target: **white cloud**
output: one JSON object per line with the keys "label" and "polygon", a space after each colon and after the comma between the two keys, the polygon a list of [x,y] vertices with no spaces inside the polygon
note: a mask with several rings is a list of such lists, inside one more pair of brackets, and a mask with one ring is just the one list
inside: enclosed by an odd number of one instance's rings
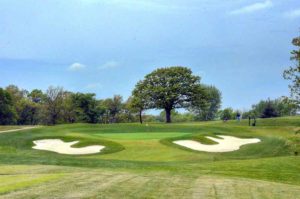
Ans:
{"label": "white cloud", "polygon": [[102,84],[98,83],[93,83],[86,85],[85,88],[88,89],[99,89],[103,87]]}
{"label": "white cloud", "polygon": [[294,9],[296,10],[292,10],[290,11],[285,13],[284,16],[288,18],[295,18],[300,17],[300,9]]}
{"label": "white cloud", "polygon": [[76,63],[71,64],[68,69],[70,71],[79,71],[84,69],[87,67],[83,64],[79,63],[76,62]]}
{"label": "white cloud", "polygon": [[238,9],[231,11],[230,14],[234,15],[250,13],[265,9],[269,8],[273,6],[273,4],[271,0],[265,0],[267,1],[255,3]]}
{"label": "white cloud", "polygon": [[107,62],[97,68],[102,69],[114,68],[118,66],[120,64],[118,62],[114,61],[109,61]]}

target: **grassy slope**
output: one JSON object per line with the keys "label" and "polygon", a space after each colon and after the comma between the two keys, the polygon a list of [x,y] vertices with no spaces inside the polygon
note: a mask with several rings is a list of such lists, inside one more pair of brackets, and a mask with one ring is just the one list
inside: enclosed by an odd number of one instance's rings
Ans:
{"label": "grassy slope", "polygon": [[[283,198],[300,196],[300,158],[294,155],[294,151],[299,151],[300,135],[295,133],[300,128],[300,118],[296,117],[286,118],[259,120],[256,128],[247,126],[247,120],[240,123],[233,121],[227,123],[219,122],[171,124],[149,124],[149,126],[134,124],[104,125],[89,125],[83,124],[65,125],[28,130],[21,133],[15,132],[0,134],[0,197],[10,197],[31,198],[36,196],[45,197],[51,193],[58,197],[84,197],[106,196],[111,197],[170,197],[187,198],[196,197],[215,198],[219,197],[224,198]],[[172,139],[186,139],[205,140],[204,135],[215,135],[217,134],[225,134],[243,137],[258,137],[262,139],[261,143],[242,147],[239,151],[221,154],[198,152],[191,151],[172,144]],[[41,151],[31,150],[32,140],[46,138],[59,137],[65,140],[80,140],[82,145],[99,143],[108,146],[105,154],[82,156],[70,156]],[[62,190],[62,184],[68,187]],[[59,166],[45,166],[47,165],[61,165]]]}

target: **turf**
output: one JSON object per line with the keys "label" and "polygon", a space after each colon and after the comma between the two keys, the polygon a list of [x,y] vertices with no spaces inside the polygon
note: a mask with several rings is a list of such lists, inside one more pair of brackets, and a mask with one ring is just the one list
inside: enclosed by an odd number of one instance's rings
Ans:
{"label": "turf", "polygon": [[[159,124],[151,123],[147,125],[133,124],[121,124],[99,125],[83,124],[61,125],[53,127],[42,127],[19,132],[1,133],[0,138],[0,198],[79,198],[202,198],[297,198],[300,194],[300,157],[295,155],[295,152],[300,152],[300,136],[298,132],[300,128],[300,117],[281,118],[258,120],[256,127],[249,127],[247,121],[209,122],[182,123],[172,124]],[[208,135],[212,136],[221,135],[231,135],[244,138],[256,137],[262,139],[261,143],[243,146],[240,150],[226,153],[210,153],[193,151],[173,144],[172,140],[183,139],[193,139],[209,144],[215,144],[204,137]],[[77,156],[56,154],[52,152],[32,150],[32,140],[40,139],[59,138],[68,141],[80,140],[80,142],[76,147],[98,144],[106,145],[106,150],[99,154]]]}

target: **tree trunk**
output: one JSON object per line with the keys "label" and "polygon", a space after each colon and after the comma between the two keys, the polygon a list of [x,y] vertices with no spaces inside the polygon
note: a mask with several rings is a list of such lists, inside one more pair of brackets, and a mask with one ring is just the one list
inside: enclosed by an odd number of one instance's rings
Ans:
{"label": "tree trunk", "polygon": [[166,115],[166,123],[171,123],[171,109],[167,109],[169,108],[165,109]]}
{"label": "tree trunk", "polygon": [[139,113],[139,118],[141,125],[143,123],[142,114],[142,110],[140,110]]}

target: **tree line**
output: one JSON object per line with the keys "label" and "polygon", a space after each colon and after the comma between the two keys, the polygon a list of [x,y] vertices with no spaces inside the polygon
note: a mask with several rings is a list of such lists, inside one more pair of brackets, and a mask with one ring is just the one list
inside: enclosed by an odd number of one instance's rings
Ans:
{"label": "tree line", "polygon": [[48,124],[53,125],[57,124],[82,122],[89,123],[109,123],[123,121],[130,121],[135,120],[133,116],[127,101],[125,103],[120,95],[115,95],[114,97],[105,99],[97,100],[94,93],[75,93],[67,91],[60,87],[49,87],[46,92],[36,89],[29,92],[27,90],[19,89],[17,86],[11,85],[4,89],[0,87],[0,124],[14,124],[25,125]]}
{"label": "tree line", "polygon": [[251,109],[247,111],[235,110],[231,108],[226,108],[222,110],[221,109],[218,113],[219,118],[223,120],[229,120],[236,119],[238,115],[243,119],[252,118],[266,118],[277,117],[290,116],[294,116],[298,114],[299,108],[298,104],[292,99],[285,97],[281,97],[273,100],[269,99],[265,100],[261,100],[257,103],[252,105]]}
{"label": "tree line", "polygon": [[67,123],[114,123],[127,122],[162,121],[161,115],[157,116],[149,115],[144,114],[144,111],[150,109],[163,109],[165,113],[165,122],[171,122],[171,113],[176,116],[174,121],[179,121],[177,118],[181,115],[182,120],[186,121],[185,115],[174,111],[177,108],[186,108],[189,112],[189,120],[214,120],[221,104],[221,93],[216,87],[200,84],[200,77],[192,75],[191,70],[185,67],[170,67],[158,69],[151,73],[145,76],[144,80],[138,82],[130,97],[124,101],[121,95],[116,95],[111,98],[103,99],[96,99],[95,93],[76,93],[67,91],[60,87],[56,87],[50,86],[44,93],[42,90],[36,89],[29,91],[21,89],[14,85],[10,85],[5,88],[0,88],[0,125],[7,125],[11,124],[26,125],[46,124],[51,125]]}

